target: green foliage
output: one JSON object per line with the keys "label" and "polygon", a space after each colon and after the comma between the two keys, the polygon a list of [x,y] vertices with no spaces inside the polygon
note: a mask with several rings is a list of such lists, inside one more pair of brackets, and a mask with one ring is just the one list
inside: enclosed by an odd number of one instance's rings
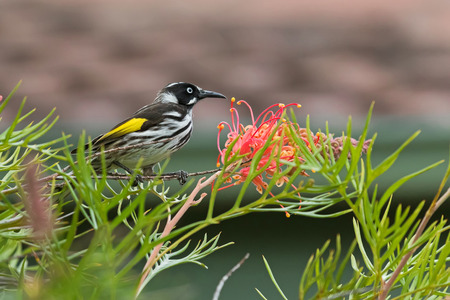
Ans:
{"label": "green foliage", "polygon": [[[390,156],[373,169],[371,161],[372,147],[376,135],[368,147],[366,140],[370,118],[370,113],[360,140],[352,143],[350,118],[339,154],[336,158],[328,127],[318,142],[308,135],[306,140],[293,131],[286,133],[298,147],[302,159],[287,160],[276,153],[269,158],[281,170],[272,175],[259,198],[249,201],[245,198],[254,181],[272,167],[270,163],[259,163],[265,151],[274,144],[271,135],[264,146],[254,153],[252,161],[244,161],[242,155],[231,153],[232,142],[225,154],[225,164],[221,170],[194,184],[193,179],[177,191],[170,191],[159,177],[142,184],[133,185],[134,175],[124,180],[119,176],[95,173],[89,162],[90,151],[84,152],[85,134],[79,138],[77,156],[71,156],[66,134],[52,141],[45,141],[45,135],[57,120],[51,111],[43,120],[36,123],[27,121],[33,111],[23,113],[25,98],[13,121],[0,134],[0,288],[4,295],[16,298],[45,299],[83,298],[98,299],[108,298],[129,299],[138,296],[160,272],[187,262],[206,267],[201,261],[204,257],[230,244],[219,244],[219,235],[212,238],[206,237],[192,243],[192,236],[207,227],[228,219],[258,212],[278,212],[317,218],[329,218],[351,213],[354,217],[355,240],[344,256],[338,235],[335,250],[329,250],[329,241],[312,256],[302,273],[298,298],[329,299],[345,298],[354,299],[382,297],[385,290],[413,299],[428,297],[432,300],[447,295],[450,273],[447,266],[450,250],[448,228],[444,218],[430,224],[426,222],[447,197],[447,193],[440,195],[447,181],[450,170],[446,174],[438,193],[421,221],[425,203],[412,210],[398,205],[393,207],[393,193],[407,181],[436,166],[439,162],[396,181],[383,194],[378,191],[376,179],[390,168],[404,148],[415,138],[415,134]],[[216,206],[222,190],[243,166],[249,166],[249,172],[234,200],[226,211],[218,210]],[[178,220],[207,195],[199,192],[212,183],[206,216],[198,221],[179,227]],[[286,298],[264,258],[269,275],[282,298]],[[4,110],[18,86],[0,104],[0,114]],[[351,278],[343,278],[345,268],[354,270]],[[367,147],[367,156],[361,160],[361,154]],[[308,118],[304,128],[310,131]],[[297,123],[293,114],[290,121]],[[338,203],[347,204],[343,209]]]}
{"label": "green foliage", "polygon": [[[443,195],[439,195],[447,183],[450,172],[450,164],[447,169],[437,195],[425,213],[425,217],[421,221],[420,217],[424,212],[425,202],[421,202],[412,212],[410,207],[403,208],[401,204],[392,209],[393,193],[409,180],[441,164],[441,161],[401,178],[388,187],[385,192],[379,196],[376,179],[390,168],[403,150],[420,132],[416,132],[391,155],[373,169],[371,163],[372,147],[369,147],[365,161],[359,159],[362,138],[355,148],[348,145],[344,146],[351,154],[351,161],[340,161],[346,152],[334,163],[331,158],[331,165],[325,160],[318,159],[323,167],[317,171],[325,176],[338,192],[337,199],[346,201],[354,218],[355,241],[339,264],[341,249],[339,235],[336,242],[336,250],[330,250],[328,258],[323,257],[329,246],[329,241],[311,257],[303,273],[299,291],[299,299],[385,299],[389,294],[398,295],[395,299],[441,299],[445,296],[449,297],[450,269],[446,264],[450,259],[449,228],[446,219],[442,218],[428,225],[427,223],[436,210],[450,195],[450,189]],[[345,281],[341,279],[342,271],[348,265],[349,257],[353,271],[353,277]],[[363,265],[359,264],[353,252],[357,244]],[[339,176],[344,170],[345,178]],[[349,120],[348,130],[350,133],[351,125]],[[363,134],[363,138],[367,130],[367,124]],[[346,169],[335,169],[339,166]],[[349,192],[349,186],[354,187]]]}
{"label": "green foliage", "polygon": [[[272,281],[280,295],[283,299],[287,300],[287,298],[282,291],[276,280],[268,263],[264,256],[263,255],[263,260],[265,264],[267,270]],[[264,299],[266,299],[261,292],[257,289],[256,290],[260,296]]]}
{"label": "green foliage", "polygon": [[299,294],[299,299],[306,299],[306,294],[315,284],[316,288],[316,298],[339,298],[351,295],[357,284],[364,286],[366,285],[366,278],[360,274],[360,269],[356,268],[353,278],[342,284],[342,276],[345,268],[348,264],[352,253],[357,243],[353,242],[342,262],[339,261],[341,253],[340,237],[337,235],[336,244],[336,250],[330,250],[329,253],[328,258],[325,258],[325,251],[329,248],[330,241],[327,241],[321,249],[317,249],[316,253],[312,255],[307,264],[300,283]]}

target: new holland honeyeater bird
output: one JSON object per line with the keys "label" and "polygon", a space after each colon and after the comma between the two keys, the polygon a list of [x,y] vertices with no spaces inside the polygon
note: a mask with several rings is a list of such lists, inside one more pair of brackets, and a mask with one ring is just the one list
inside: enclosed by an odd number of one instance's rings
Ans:
{"label": "new holland honeyeater bird", "polygon": [[[109,169],[115,165],[125,170],[131,174],[141,159],[142,175],[154,175],[153,169],[154,165],[162,161],[185,145],[191,137],[193,129],[192,109],[196,103],[205,98],[227,98],[219,93],[202,89],[194,84],[182,82],[169,84],[160,91],[152,103],[143,107],[137,111],[129,118],[116,125],[109,131],[92,140],[92,152],[97,153],[103,150],[105,158],[106,168]],[[91,163],[97,172],[101,172],[101,161],[99,156],[92,159]],[[186,172],[179,170],[178,177],[180,183],[184,183],[186,179]],[[142,177],[138,175],[136,179],[142,182]],[[84,147],[88,149],[88,144]]]}

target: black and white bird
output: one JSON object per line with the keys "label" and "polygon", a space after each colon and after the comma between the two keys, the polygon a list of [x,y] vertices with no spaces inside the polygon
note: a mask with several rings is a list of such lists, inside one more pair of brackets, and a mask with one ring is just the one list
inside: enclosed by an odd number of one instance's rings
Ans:
{"label": "black and white bird", "polygon": [[[107,170],[116,165],[131,174],[136,167],[140,161],[143,176],[154,175],[153,166],[164,160],[185,145],[191,137],[193,129],[193,115],[192,110],[195,104],[205,98],[227,98],[219,93],[202,89],[194,84],[182,82],[169,84],[160,91],[152,103],[143,107],[137,111],[129,118],[118,124],[109,131],[92,140],[92,152],[97,153],[103,151]],[[101,161],[99,156],[90,161],[97,172],[101,171]],[[186,172],[179,171],[179,179],[182,184],[186,179]],[[142,182],[142,177],[138,175],[137,180]],[[89,143],[85,147],[88,149]]]}

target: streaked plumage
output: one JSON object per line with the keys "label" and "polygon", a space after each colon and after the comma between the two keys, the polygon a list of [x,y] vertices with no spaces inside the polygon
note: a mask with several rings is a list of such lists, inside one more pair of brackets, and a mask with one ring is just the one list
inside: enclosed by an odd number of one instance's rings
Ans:
{"label": "streaked plumage", "polygon": [[[113,149],[125,149],[106,153],[104,158],[108,169],[114,165],[124,167],[128,172],[136,167],[140,159],[143,159],[141,167],[144,175],[153,175],[153,166],[165,159],[185,145],[191,137],[193,128],[192,115],[192,108],[198,101],[204,98],[226,98],[222,94],[202,89],[192,84],[180,82],[169,84],[159,92],[154,102],[141,108],[129,118],[118,124],[109,131],[92,140],[92,151],[99,152],[103,146],[106,151]],[[96,158],[91,162],[96,170],[101,170],[100,158]],[[146,143],[134,149],[130,146]]]}

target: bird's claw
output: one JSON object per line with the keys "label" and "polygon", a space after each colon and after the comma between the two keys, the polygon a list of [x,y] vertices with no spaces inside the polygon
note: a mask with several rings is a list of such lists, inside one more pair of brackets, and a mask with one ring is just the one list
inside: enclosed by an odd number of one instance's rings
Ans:
{"label": "bird's claw", "polygon": [[137,174],[132,184],[132,186],[136,187],[137,186],[139,185],[137,184],[144,183],[144,180],[142,176],[143,175]]}
{"label": "bird's claw", "polygon": [[186,183],[187,179],[189,176],[189,174],[187,172],[183,170],[179,170],[177,173],[177,178],[180,184],[180,185],[184,185]]}

